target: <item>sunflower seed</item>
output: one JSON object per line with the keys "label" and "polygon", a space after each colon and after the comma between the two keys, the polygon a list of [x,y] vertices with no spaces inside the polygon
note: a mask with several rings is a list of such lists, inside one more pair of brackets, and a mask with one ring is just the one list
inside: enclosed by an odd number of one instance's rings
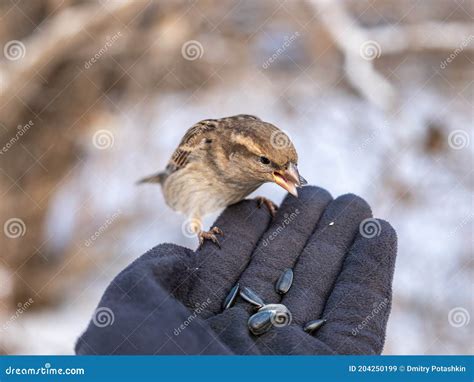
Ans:
{"label": "sunflower seed", "polygon": [[292,284],[293,280],[293,272],[291,268],[286,268],[280,276],[276,284],[276,289],[277,293],[282,294],[286,294],[289,290]]}
{"label": "sunflower seed", "polygon": [[290,325],[292,321],[292,314],[286,306],[282,304],[266,304],[257,311],[260,312],[264,312],[268,311],[274,314],[271,319],[273,326],[278,327],[284,327]]}
{"label": "sunflower seed", "polygon": [[308,322],[304,325],[303,330],[307,333],[311,335],[321,327],[327,320],[325,319],[316,319],[318,320],[313,320]]}
{"label": "sunflower seed", "polygon": [[257,310],[260,311],[258,312],[265,311],[284,312],[289,312],[288,308],[285,305],[281,304],[267,304]]}
{"label": "sunflower seed", "polygon": [[237,283],[231,290],[227,296],[226,297],[223,304],[223,310],[225,310],[231,307],[234,303],[240,287],[239,283]]}
{"label": "sunflower seed", "polygon": [[264,301],[251,289],[247,287],[243,287],[240,291],[240,295],[243,299],[252,304],[260,308],[265,305]]}
{"label": "sunflower seed", "polygon": [[251,316],[248,321],[248,327],[252,334],[258,336],[266,332],[271,329],[274,312],[272,311],[261,311],[263,312],[258,312]]}

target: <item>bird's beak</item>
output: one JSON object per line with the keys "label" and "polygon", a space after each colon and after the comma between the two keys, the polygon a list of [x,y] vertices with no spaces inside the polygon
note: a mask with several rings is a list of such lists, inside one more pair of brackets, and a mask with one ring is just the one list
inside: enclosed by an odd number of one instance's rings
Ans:
{"label": "bird's beak", "polygon": [[274,182],[283,188],[296,197],[298,197],[297,188],[307,184],[306,180],[302,177],[300,175],[298,171],[296,166],[291,162],[288,167],[285,171],[281,172],[277,171],[273,172],[273,176]]}

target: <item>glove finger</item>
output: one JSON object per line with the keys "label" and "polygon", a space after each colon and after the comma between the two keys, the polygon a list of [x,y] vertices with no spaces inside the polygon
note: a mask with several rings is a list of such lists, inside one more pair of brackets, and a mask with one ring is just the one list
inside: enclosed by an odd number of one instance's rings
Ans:
{"label": "glove finger", "polygon": [[262,238],[252,257],[250,264],[244,271],[240,280],[241,286],[251,287],[265,302],[280,302],[281,296],[275,291],[275,284],[285,268],[292,268],[326,207],[332,199],[331,195],[325,190],[321,188],[308,186],[299,190],[298,199],[289,194],[284,200],[274,220]]}
{"label": "glove finger", "polygon": [[[192,314],[168,291],[170,284],[165,288],[163,284],[168,276],[161,280],[161,276],[168,272],[170,250],[185,257],[195,254],[189,250],[173,245],[161,245],[139,258],[116,277],[108,287],[101,300],[85,333],[81,336],[76,345],[76,354],[230,354],[231,352],[222,342],[218,341],[210,327],[198,316],[199,312],[197,308]],[[175,272],[176,289],[183,281],[181,275]],[[180,262],[175,262],[174,267],[179,266]],[[163,265],[163,256],[167,265]]]}
{"label": "glove finger", "polygon": [[250,260],[251,255],[261,237],[267,228],[271,218],[269,212],[264,208],[259,208],[256,200],[246,200],[237,204],[229,206],[219,217],[215,223],[223,232],[225,236],[219,236],[220,249],[212,242],[207,240],[197,252],[197,268],[193,274],[193,286],[189,294],[188,299],[190,306],[194,306],[210,299],[211,303],[207,305],[203,313],[204,318],[222,311],[221,307],[225,298],[238,279]]}
{"label": "glove finger", "polygon": [[348,194],[339,197],[329,204],[319,222],[315,231],[309,240],[294,269],[294,283],[282,302],[292,311],[294,322],[301,325],[308,321],[320,318],[327,299],[334,285],[336,279],[341,269],[344,259],[358,232],[360,224],[363,220],[372,216],[370,207],[364,200],[354,194]]}
{"label": "glove finger", "polygon": [[344,262],[342,270],[338,277],[334,288],[329,297],[322,315],[329,321],[317,332],[317,337],[339,353],[346,354],[380,354],[383,348],[386,326],[390,311],[392,294],[392,284],[397,248],[397,237],[395,231],[388,222],[377,219],[372,219],[372,229],[366,229],[358,235]]}
{"label": "glove finger", "polygon": [[247,323],[249,316],[248,312],[243,307],[233,307],[217,315],[210,318],[206,321],[213,330],[218,336],[220,340],[230,348],[235,354],[242,355],[260,355],[261,353],[258,346],[257,347],[258,338],[252,335],[249,331]]}
{"label": "glove finger", "polygon": [[257,344],[260,349],[262,354],[269,355],[335,355],[334,351],[325,344],[316,338],[304,332],[300,326],[292,325],[279,328],[272,328],[271,330],[259,337]]}
{"label": "glove finger", "polygon": [[150,267],[153,271],[154,277],[169,293],[174,295],[179,300],[184,301],[189,292],[191,281],[189,270],[195,268],[195,255],[191,249],[172,244],[160,244],[149,251],[137,260],[130,266],[121,273],[126,274],[129,272],[135,272],[136,267]]}

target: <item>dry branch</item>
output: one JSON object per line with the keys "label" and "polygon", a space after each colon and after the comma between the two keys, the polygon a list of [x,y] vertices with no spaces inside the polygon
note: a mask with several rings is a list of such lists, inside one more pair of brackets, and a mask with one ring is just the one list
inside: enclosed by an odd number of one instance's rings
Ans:
{"label": "dry branch", "polygon": [[8,65],[0,73],[0,83],[2,83],[2,91],[0,97],[0,118],[9,128],[13,128],[14,122],[18,120],[18,116],[24,108],[24,102],[28,102],[38,89],[38,81],[48,76],[50,71],[56,64],[75,51],[90,38],[92,32],[109,27],[119,20],[123,23],[131,22],[149,3],[142,1],[135,2],[129,1],[114,1],[107,5],[104,11],[98,12],[98,8],[103,6],[80,6],[66,8],[57,15],[38,33],[23,41],[26,48],[25,57]]}
{"label": "dry branch", "polygon": [[319,0],[313,0],[311,4],[314,6],[319,18],[332,38],[336,46],[341,50],[344,55],[345,61],[345,70],[347,78],[351,85],[370,101],[385,110],[390,109],[394,103],[396,95],[395,91],[391,84],[381,75],[375,69],[372,59],[368,59],[361,54],[361,50],[365,43],[369,42],[370,38],[366,30],[358,26],[343,6],[341,2],[337,1]]}
{"label": "dry branch", "polygon": [[425,50],[447,50],[449,51],[461,48],[468,51],[474,51],[474,30],[471,24],[456,22],[448,23],[432,22],[427,22],[413,25],[394,25],[377,27],[369,29],[366,32],[371,39],[376,41],[381,45],[381,55],[403,53],[410,50],[420,51]]}

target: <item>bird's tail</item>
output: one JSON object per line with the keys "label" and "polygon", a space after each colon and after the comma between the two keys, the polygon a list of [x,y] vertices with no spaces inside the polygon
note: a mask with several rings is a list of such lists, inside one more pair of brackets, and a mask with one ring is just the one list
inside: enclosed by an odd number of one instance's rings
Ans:
{"label": "bird's tail", "polygon": [[151,183],[159,183],[159,184],[163,183],[165,179],[167,174],[164,172],[159,172],[161,173],[154,174],[150,176],[148,176],[137,181],[136,184]]}

